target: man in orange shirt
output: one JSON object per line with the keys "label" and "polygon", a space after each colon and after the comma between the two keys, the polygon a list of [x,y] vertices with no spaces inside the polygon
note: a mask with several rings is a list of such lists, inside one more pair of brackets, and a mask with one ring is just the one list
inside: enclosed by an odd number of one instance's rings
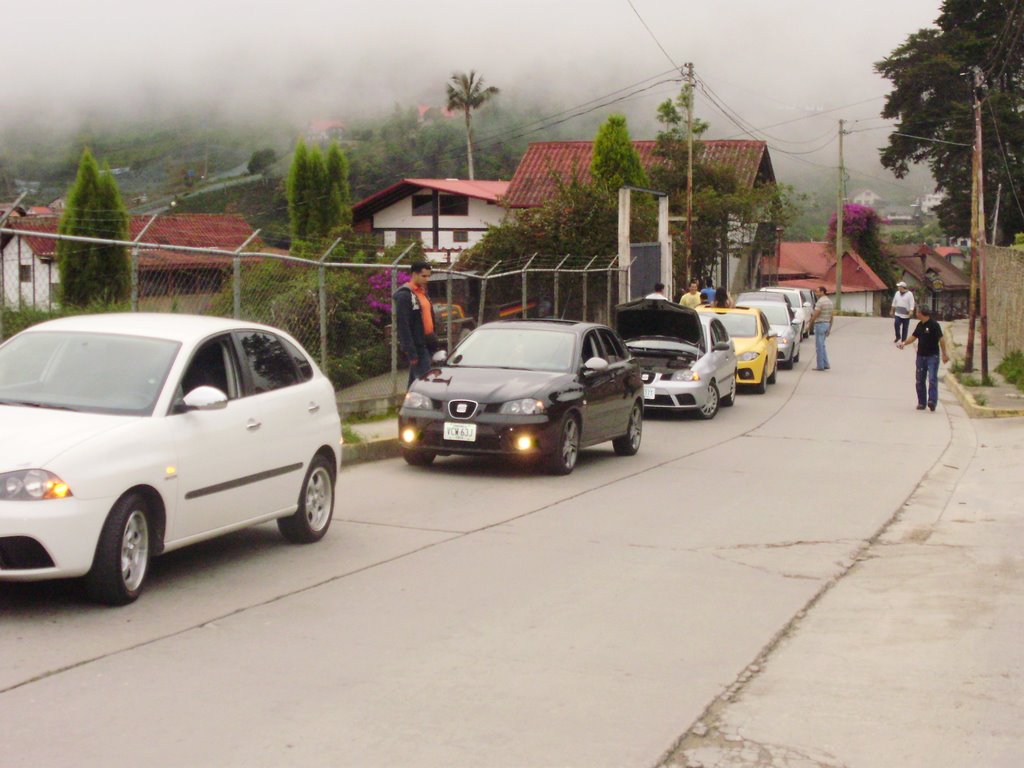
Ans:
{"label": "man in orange shirt", "polygon": [[409,363],[409,383],[426,373],[430,368],[432,350],[428,344],[427,328],[433,339],[432,345],[436,347],[432,309],[430,302],[426,295],[426,284],[432,272],[431,266],[426,262],[417,262],[411,265],[409,281],[398,288],[393,297],[395,305],[397,338],[401,350]]}

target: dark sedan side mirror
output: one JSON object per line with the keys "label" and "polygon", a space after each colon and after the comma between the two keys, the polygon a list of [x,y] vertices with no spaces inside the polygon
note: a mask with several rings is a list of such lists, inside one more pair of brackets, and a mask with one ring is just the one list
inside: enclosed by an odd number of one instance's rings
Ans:
{"label": "dark sedan side mirror", "polygon": [[584,366],[584,374],[592,375],[606,370],[609,366],[608,360],[595,356],[585,361]]}

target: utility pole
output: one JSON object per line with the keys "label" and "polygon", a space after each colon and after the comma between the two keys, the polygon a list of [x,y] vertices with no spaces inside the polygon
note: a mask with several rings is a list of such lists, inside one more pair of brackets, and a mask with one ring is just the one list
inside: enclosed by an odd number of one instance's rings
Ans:
{"label": "utility pole", "polygon": [[[983,247],[985,236],[985,227],[983,209],[983,173],[981,107],[980,90],[983,83],[983,73],[975,66],[973,87],[974,131],[974,144],[972,150],[971,248],[971,258],[968,337],[965,352],[965,372],[973,371],[974,346],[975,332],[979,313],[981,317],[981,353],[983,378],[988,375],[987,337],[987,316],[985,280],[983,264]],[[980,280],[980,314],[977,299]]]}
{"label": "utility pole", "polygon": [[835,310],[839,311],[842,307],[842,273],[843,251],[844,205],[844,199],[845,173],[843,153],[844,120],[839,119],[839,171],[837,197],[836,232],[835,250],[836,254],[836,273]]}
{"label": "utility pole", "polygon": [[684,270],[687,282],[695,278],[690,274],[692,253],[692,225],[693,203],[693,109],[694,87],[694,68],[692,63],[687,63],[685,67],[686,71],[687,93],[687,177],[686,204],[686,229],[685,233],[686,243],[684,261]]}

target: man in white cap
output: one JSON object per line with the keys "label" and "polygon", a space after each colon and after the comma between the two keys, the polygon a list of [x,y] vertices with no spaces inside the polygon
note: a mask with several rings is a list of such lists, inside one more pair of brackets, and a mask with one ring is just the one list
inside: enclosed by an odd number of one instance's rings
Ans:
{"label": "man in white cap", "polygon": [[909,291],[905,282],[901,281],[896,284],[898,290],[894,295],[892,302],[891,314],[895,318],[894,325],[895,338],[893,343],[906,342],[908,337],[910,318],[914,316],[916,307],[914,294]]}

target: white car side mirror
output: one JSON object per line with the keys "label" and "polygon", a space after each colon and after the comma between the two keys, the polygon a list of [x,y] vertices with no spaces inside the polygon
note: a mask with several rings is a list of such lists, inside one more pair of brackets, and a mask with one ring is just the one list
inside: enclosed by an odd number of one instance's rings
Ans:
{"label": "white car side mirror", "polygon": [[186,406],[190,409],[199,410],[215,410],[225,408],[228,402],[228,398],[226,394],[215,387],[203,385],[192,390],[184,396],[183,401]]}

